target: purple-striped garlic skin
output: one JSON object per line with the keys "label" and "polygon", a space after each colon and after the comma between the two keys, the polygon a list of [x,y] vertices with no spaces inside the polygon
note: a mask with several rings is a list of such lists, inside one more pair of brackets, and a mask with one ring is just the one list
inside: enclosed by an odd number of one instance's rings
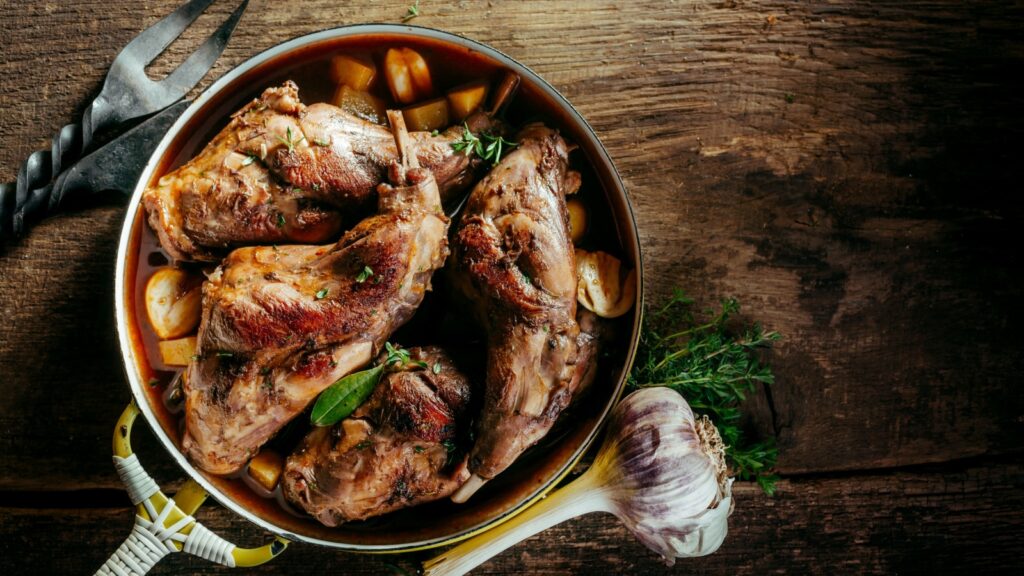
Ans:
{"label": "purple-striped garlic skin", "polygon": [[662,386],[634,391],[616,406],[611,416],[605,441],[592,468],[603,479],[600,483],[609,508],[645,545],[661,555],[670,566],[676,557],[702,556],[716,551],[727,534],[727,519],[732,510],[731,480],[725,477],[724,448],[713,425],[705,418],[697,420],[688,404],[678,393]]}

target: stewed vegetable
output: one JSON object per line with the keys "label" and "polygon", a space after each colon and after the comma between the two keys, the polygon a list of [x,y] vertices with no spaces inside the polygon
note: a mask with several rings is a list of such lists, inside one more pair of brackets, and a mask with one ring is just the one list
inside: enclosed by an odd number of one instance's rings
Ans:
{"label": "stewed vegetable", "polygon": [[179,268],[165,267],[158,270],[150,277],[145,290],[145,302],[149,321],[158,337],[162,339],[176,338],[191,332],[198,325],[200,317],[201,288],[199,280]]}

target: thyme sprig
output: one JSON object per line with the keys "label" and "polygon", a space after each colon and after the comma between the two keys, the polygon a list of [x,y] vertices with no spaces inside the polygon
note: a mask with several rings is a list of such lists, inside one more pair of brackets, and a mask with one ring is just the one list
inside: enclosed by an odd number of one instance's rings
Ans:
{"label": "thyme sprig", "polygon": [[306,139],[304,135],[296,139],[294,139],[291,127],[287,127],[286,132],[286,137],[282,137],[279,135],[275,135],[278,141],[287,147],[289,153],[294,152],[294,147]]}
{"label": "thyme sprig", "polygon": [[773,441],[753,442],[745,438],[739,425],[741,405],[757,385],[770,385],[775,381],[770,367],[761,363],[757,352],[781,338],[777,332],[766,331],[756,324],[735,331],[729,321],[740,309],[735,299],[724,299],[718,310],[707,310],[706,318],[698,318],[693,312],[693,300],[677,289],[665,305],[649,312],[645,319],[635,364],[629,379],[630,388],[666,386],[680,393],[697,413],[708,415],[717,427],[726,445],[727,461],[739,479],[755,479],[766,493],[772,494],[777,477],[770,472],[777,459],[777,451]]}
{"label": "thyme sprig", "polygon": [[515,148],[519,145],[500,136],[496,136],[483,132],[476,136],[468,127],[468,124],[464,123],[464,131],[460,139],[451,143],[452,150],[468,155],[475,153],[478,157],[495,165],[499,163],[504,152]]}
{"label": "thyme sprig", "polygon": [[401,22],[405,23],[415,18],[420,15],[419,0],[415,0],[415,2],[407,8],[407,13],[402,17]]}

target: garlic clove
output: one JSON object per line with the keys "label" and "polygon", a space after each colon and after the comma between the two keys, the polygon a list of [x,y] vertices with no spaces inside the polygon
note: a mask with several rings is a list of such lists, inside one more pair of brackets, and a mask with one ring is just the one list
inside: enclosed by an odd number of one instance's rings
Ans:
{"label": "garlic clove", "polygon": [[635,269],[623,274],[621,262],[612,255],[599,251],[592,252],[576,249],[576,261],[578,280],[577,295],[579,303],[601,317],[614,318],[625,314],[634,305],[636,286]]}

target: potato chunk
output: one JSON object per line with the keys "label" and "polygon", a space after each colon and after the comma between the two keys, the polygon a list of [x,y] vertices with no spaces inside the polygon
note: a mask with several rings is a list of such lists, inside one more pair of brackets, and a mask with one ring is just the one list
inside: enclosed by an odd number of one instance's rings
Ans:
{"label": "potato chunk", "polygon": [[441,129],[449,125],[449,113],[447,100],[443,98],[438,98],[402,110],[405,121],[409,130],[414,131],[429,131]]}
{"label": "potato chunk", "polygon": [[487,82],[481,80],[458,87],[448,91],[447,96],[452,116],[455,121],[462,121],[482,106],[486,99],[489,90],[489,86]]}
{"label": "potato chunk", "polygon": [[582,238],[586,232],[588,220],[587,210],[583,202],[575,197],[567,202],[570,226],[570,235],[573,242],[578,243]]}
{"label": "potato chunk", "polygon": [[359,91],[367,91],[372,84],[377,72],[376,68],[372,62],[353,56],[343,54],[335,56],[331,59],[331,76],[335,83]]}
{"label": "potato chunk", "polygon": [[248,468],[248,475],[262,487],[268,491],[273,491],[276,487],[278,483],[283,469],[284,461],[281,455],[274,451],[269,449],[262,449],[250,462]]}
{"label": "potato chunk", "polygon": [[147,313],[150,323],[158,337],[162,339],[176,338],[184,335],[195,329],[199,322],[201,309],[201,281],[182,270],[171,267],[165,267],[157,270],[148,280],[145,291],[145,301]]}
{"label": "potato chunk", "polygon": [[340,85],[331,103],[360,118],[379,124],[386,124],[386,105],[383,100],[367,92],[360,91],[345,85]]}
{"label": "potato chunk", "polygon": [[163,363],[168,366],[187,366],[196,352],[197,346],[197,340],[196,336],[189,336],[183,338],[159,341],[158,345]]}

